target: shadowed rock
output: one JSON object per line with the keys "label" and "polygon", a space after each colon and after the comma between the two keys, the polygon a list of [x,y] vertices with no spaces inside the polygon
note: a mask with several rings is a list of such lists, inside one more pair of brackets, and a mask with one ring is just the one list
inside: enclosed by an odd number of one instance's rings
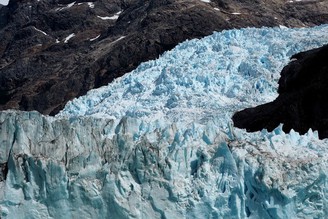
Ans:
{"label": "shadowed rock", "polygon": [[232,118],[235,126],[241,128],[245,128],[249,131],[257,131],[265,128],[270,131],[277,127],[280,123],[283,123],[283,131],[288,132],[293,129],[303,134],[311,128],[313,130],[318,130],[320,138],[328,138],[328,94],[328,44],[327,46],[297,54],[291,57],[292,61],[282,70],[281,77],[279,81],[278,98],[272,102],[258,106],[254,108],[245,109],[235,114]]}

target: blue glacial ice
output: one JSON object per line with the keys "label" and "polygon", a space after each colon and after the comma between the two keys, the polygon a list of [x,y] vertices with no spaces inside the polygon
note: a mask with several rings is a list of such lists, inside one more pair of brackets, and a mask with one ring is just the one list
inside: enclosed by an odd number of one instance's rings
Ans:
{"label": "blue glacial ice", "polygon": [[328,157],[327,140],[319,140],[316,132],[311,131],[301,136],[297,132],[283,133],[281,125],[272,132],[247,133],[243,130],[232,127],[230,118],[235,111],[272,100],[277,96],[277,82],[282,67],[287,64],[291,54],[328,44],[328,25],[313,28],[291,29],[269,28],[232,30],[216,33],[203,39],[184,42],[171,51],[165,53],[159,59],[141,64],[136,70],[99,89],[92,90],[86,95],[72,101],[55,117],[43,116],[36,112],[5,111],[0,113],[0,218],[201,218],[328,218]]}
{"label": "blue glacial ice", "polygon": [[225,125],[234,111],[247,107],[272,100],[277,96],[277,82],[280,76],[280,71],[289,61],[290,56],[298,52],[317,47],[327,42],[327,26],[322,26],[310,29],[293,29],[267,28],[257,29],[253,28],[238,30],[230,30],[217,33],[199,40],[193,40],[182,43],[171,51],[167,52],[158,59],[141,64],[136,70],[99,89],[92,90],[88,94],[69,103],[58,116],[87,116],[110,117],[114,119],[119,119],[125,116],[142,119],[144,121],[151,122],[164,120],[170,122],[180,122],[184,123],[193,122],[204,124],[209,121],[218,120]]}

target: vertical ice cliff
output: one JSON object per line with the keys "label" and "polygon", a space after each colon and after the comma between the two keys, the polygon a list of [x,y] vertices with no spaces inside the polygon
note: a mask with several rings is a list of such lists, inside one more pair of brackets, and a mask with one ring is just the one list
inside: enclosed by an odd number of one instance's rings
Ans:
{"label": "vertical ice cliff", "polygon": [[35,112],[3,112],[0,117],[2,142],[0,163],[7,165],[8,170],[2,172],[0,200],[1,218],[229,218],[324,218],[327,210],[327,141],[319,141],[315,133],[310,132],[305,136],[300,136],[296,133],[284,134],[279,127],[272,133],[263,132],[256,135],[247,134],[240,130],[225,133],[211,126],[191,125],[179,130],[174,124],[162,127],[140,135],[143,129],[148,128],[149,124],[130,118],[123,118],[116,126],[112,119],[86,118],[75,118],[68,120],[54,119],[42,116]]}
{"label": "vertical ice cliff", "polygon": [[304,137],[295,132],[285,134],[279,126],[271,133],[264,131],[251,134],[232,127],[230,119],[236,109],[265,102],[275,97],[280,70],[288,61],[288,57],[294,53],[328,43],[328,25],[307,29],[247,29],[227,31],[214,34],[201,40],[194,40],[183,43],[157,60],[142,64],[139,68],[105,87],[90,91],[87,95],[69,103],[57,117],[47,117],[35,112],[4,111],[0,113],[0,218],[325,218],[328,214],[327,187],[327,141],[318,139],[317,134],[310,130]]}

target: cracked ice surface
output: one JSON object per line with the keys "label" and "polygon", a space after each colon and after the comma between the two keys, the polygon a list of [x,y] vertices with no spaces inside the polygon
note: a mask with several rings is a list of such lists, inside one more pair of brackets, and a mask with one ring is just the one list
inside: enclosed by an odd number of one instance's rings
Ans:
{"label": "cracked ice surface", "polygon": [[328,152],[326,148],[327,140],[319,140],[316,132],[310,131],[302,136],[295,132],[285,134],[280,127],[269,133],[265,131],[250,133],[232,127],[230,118],[236,110],[266,102],[275,98],[279,73],[292,54],[328,43],[328,25],[307,29],[254,28],[226,31],[201,39],[184,42],[158,59],[141,64],[136,70],[116,80],[107,86],[90,91],[87,95],[71,101],[57,117],[47,117],[35,112],[4,111],[0,113],[0,218],[323,218],[327,217],[327,164]]}
{"label": "cracked ice surface", "polygon": [[319,46],[328,42],[327,31],[327,25],[310,29],[288,29],[272,28],[231,30],[213,34],[200,40],[191,40],[178,45],[175,49],[164,54],[159,59],[141,64],[136,70],[118,79],[106,86],[91,91],[86,95],[70,102],[58,116],[88,116],[109,117],[117,119],[127,116],[141,119],[148,122],[160,121],[179,122],[183,123],[194,122],[205,124],[209,121],[214,121],[226,125],[233,112],[237,110],[273,100],[277,95],[277,82],[280,76],[280,71],[289,61],[289,57],[298,52]]}

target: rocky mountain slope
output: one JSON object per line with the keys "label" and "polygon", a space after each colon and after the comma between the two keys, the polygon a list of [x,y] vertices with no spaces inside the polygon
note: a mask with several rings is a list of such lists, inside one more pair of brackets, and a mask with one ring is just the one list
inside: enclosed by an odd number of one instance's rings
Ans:
{"label": "rocky mountain slope", "polygon": [[197,38],[211,34],[214,30],[218,30],[251,26],[274,26],[281,25],[295,27],[312,26],[327,22],[328,18],[328,2],[319,0],[307,1],[294,1],[276,0],[256,1],[220,0],[210,1],[190,0],[186,1],[178,0],[152,0],[148,1],[134,0],[100,0],[89,2],[84,1],[54,0],[23,0],[11,0],[8,6],[0,8],[0,109],[7,109],[36,110],[45,114],[56,114],[70,99],[84,94],[89,90],[106,84],[114,79],[135,68],[143,61],[153,59],[186,39]]}
{"label": "rocky mountain slope", "polygon": [[250,131],[257,131],[265,128],[271,131],[283,122],[283,130],[288,132],[292,129],[303,134],[307,132],[310,128],[313,130],[318,130],[320,138],[328,138],[328,99],[327,95],[328,91],[328,66],[327,62],[328,58],[328,44],[326,46],[316,49],[296,54],[291,57],[291,61],[282,71],[278,90],[279,96],[272,102],[252,108],[246,109],[233,115],[234,126],[241,128],[245,128]]}

